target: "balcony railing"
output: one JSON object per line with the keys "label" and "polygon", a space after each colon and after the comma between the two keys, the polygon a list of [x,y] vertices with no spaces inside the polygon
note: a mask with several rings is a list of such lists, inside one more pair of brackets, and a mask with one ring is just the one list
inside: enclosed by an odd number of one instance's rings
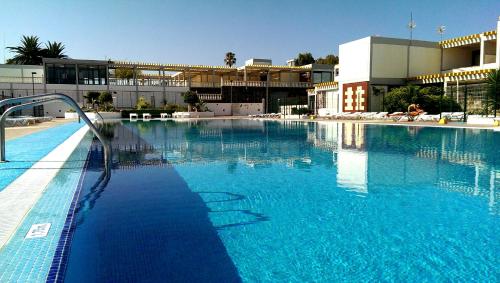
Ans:
{"label": "balcony railing", "polygon": [[222,99],[222,94],[208,94],[198,93],[198,97],[203,101],[221,101]]}
{"label": "balcony railing", "polygon": [[[266,87],[268,83],[269,82],[263,81],[224,81],[222,86],[236,86],[257,87]],[[314,85],[312,83],[306,82],[276,82],[270,81],[269,83],[269,87],[281,87],[302,88],[306,88],[311,87]]]}
{"label": "balcony railing", "polygon": [[127,79],[109,78],[109,84],[111,85],[124,86],[132,86],[136,85],[141,86],[156,86],[160,87],[164,86],[169,87],[185,87],[188,85],[186,80],[172,80],[150,79],[140,79],[140,78],[134,81],[134,79]]}
{"label": "balcony railing", "polygon": [[[189,86],[197,88],[220,88],[221,86],[248,87],[260,87],[264,88],[268,85],[270,87],[297,88],[308,88],[313,87],[313,84],[308,82],[278,82],[272,81],[268,82],[264,81],[225,81],[221,82],[191,82]],[[109,78],[109,85],[124,86],[132,86],[139,85],[137,86],[178,87],[188,87],[190,83],[186,80],[180,80],[149,78],[127,79]],[[21,83],[32,84],[32,77],[28,77],[0,76],[0,83]],[[42,84],[44,81],[44,77],[34,77],[33,80],[34,84]],[[87,84],[84,82],[80,82],[80,84]]]}

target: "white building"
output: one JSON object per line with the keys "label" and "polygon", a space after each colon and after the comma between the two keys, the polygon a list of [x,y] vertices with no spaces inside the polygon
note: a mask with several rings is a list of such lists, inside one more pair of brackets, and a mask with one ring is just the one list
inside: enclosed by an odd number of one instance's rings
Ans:
{"label": "white building", "polygon": [[410,83],[423,85],[428,84],[439,85],[449,92],[449,85],[477,84],[483,82],[491,70],[500,68],[500,43],[497,39],[497,34],[500,29],[500,17],[495,30],[437,42],[371,36],[339,45],[339,64],[335,69],[336,74],[334,82],[315,85],[315,89],[309,92],[309,105],[317,114],[328,113],[376,111],[383,111],[383,98],[389,89]]}

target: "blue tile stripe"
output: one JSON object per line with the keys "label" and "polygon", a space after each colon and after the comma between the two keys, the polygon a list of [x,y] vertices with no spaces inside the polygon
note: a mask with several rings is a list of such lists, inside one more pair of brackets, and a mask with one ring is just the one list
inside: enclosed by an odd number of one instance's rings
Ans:
{"label": "blue tile stripe", "polygon": [[91,150],[89,149],[82,172],[79,179],[78,186],[73,197],[70,207],[67,214],[64,226],[59,239],[49,272],[46,279],[46,282],[64,282],[64,274],[66,270],[67,261],[70,249],[70,246],[73,234],[76,227],[74,220],[75,213],[85,177],[85,176],[90,158]]}

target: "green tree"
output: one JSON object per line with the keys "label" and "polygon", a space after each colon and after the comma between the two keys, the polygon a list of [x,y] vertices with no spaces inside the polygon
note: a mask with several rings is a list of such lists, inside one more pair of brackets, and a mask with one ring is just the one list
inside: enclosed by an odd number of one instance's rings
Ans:
{"label": "green tree", "polygon": [[98,98],[99,100],[100,93],[98,92],[92,91],[88,91],[86,95],[84,97],[86,100],[87,104],[91,104],[91,105],[93,109],[95,108],[95,104],[98,104],[99,102]]}
{"label": "green tree", "polygon": [[57,41],[52,42],[48,41],[49,42],[45,45],[46,47],[42,51],[42,53],[43,57],[50,58],[54,58],[65,59],[69,57],[64,53],[65,46],[60,42],[55,42]]}
{"label": "green tree", "polygon": [[[132,79],[134,76],[134,69],[130,68],[116,68],[115,71],[115,77],[121,79],[126,79],[127,81],[128,84],[131,78]],[[143,73],[139,70],[135,70],[136,77],[140,76]]]}
{"label": "green tree", "polygon": [[307,53],[299,53],[297,57],[294,60],[296,66],[302,66],[310,64],[315,63],[315,59],[314,58],[310,52],[305,52]]}
{"label": "green tree", "polygon": [[235,64],[236,64],[236,60],[235,53],[231,52],[227,52],[225,55],[224,62],[226,66],[231,67]]}
{"label": "green tree", "polygon": [[15,54],[13,58],[7,60],[7,63],[12,64],[37,65],[42,65],[42,60],[43,50],[41,46],[40,41],[38,36],[23,36],[21,40],[21,45],[12,47],[7,47],[7,49]]}
{"label": "green tree", "polygon": [[103,111],[104,110],[110,110],[108,109],[112,108],[113,100],[112,94],[108,91],[104,91],[102,92],[101,92],[98,98],[98,100],[99,104]]}
{"label": "green tree", "polygon": [[497,111],[500,107],[500,69],[496,70],[494,70],[489,73],[487,80],[487,93],[489,105],[492,105],[492,109],[496,118]]}
{"label": "green tree", "polygon": [[195,105],[200,102],[199,98],[196,92],[191,91],[187,91],[182,94],[184,101],[184,102],[188,104],[188,109],[192,109],[192,106]]}
{"label": "green tree", "polygon": [[339,57],[333,54],[328,54],[330,55],[325,56],[325,58],[320,57],[320,58],[317,59],[315,63],[320,64],[326,64],[335,65],[339,63]]}
{"label": "green tree", "polygon": [[407,108],[410,104],[417,103],[418,94],[419,86],[407,85],[402,87],[394,88],[388,92],[384,98],[384,106],[387,111],[392,112],[406,112]]}

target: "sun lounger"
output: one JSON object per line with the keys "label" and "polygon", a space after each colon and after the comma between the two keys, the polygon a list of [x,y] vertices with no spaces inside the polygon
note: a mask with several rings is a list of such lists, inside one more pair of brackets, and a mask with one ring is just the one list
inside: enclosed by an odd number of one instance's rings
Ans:
{"label": "sun lounger", "polygon": [[138,118],[138,114],[136,113],[130,113],[129,116],[130,121],[136,121]]}
{"label": "sun lounger", "polygon": [[332,116],[336,119],[343,119],[344,116],[351,114],[350,112],[340,112],[335,114]]}
{"label": "sun lounger", "polygon": [[160,113],[160,118],[163,119],[171,117],[171,114],[167,113]]}
{"label": "sun lounger", "polygon": [[141,114],[143,115],[143,120],[145,121],[149,121],[151,118],[151,114],[149,113],[145,113]]}
{"label": "sun lounger", "polygon": [[378,120],[384,119],[388,117],[386,116],[390,113],[386,112],[380,112],[376,114],[371,117],[371,119]]}
{"label": "sun lounger", "polygon": [[421,114],[423,115],[419,115],[415,120],[416,121],[438,121],[440,115],[438,114]]}
{"label": "sun lounger", "polygon": [[450,119],[453,113],[451,112],[442,112],[441,115],[442,118],[445,118]]}
{"label": "sun lounger", "polygon": [[342,116],[342,119],[353,120],[355,120],[360,119],[362,112],[356,112],[352,113],[346,114]]}
{"label": "sun lounger", "polygon": [[360,119],[367,120],[371,119],[374,116],[379,112],[365,112],[360,115]]}
{"label": "sun lounger", "polygon": [[450,116],[450,120],[455,121],[460,121],[464,119],[464,113],[462,112],[455,112]]}

